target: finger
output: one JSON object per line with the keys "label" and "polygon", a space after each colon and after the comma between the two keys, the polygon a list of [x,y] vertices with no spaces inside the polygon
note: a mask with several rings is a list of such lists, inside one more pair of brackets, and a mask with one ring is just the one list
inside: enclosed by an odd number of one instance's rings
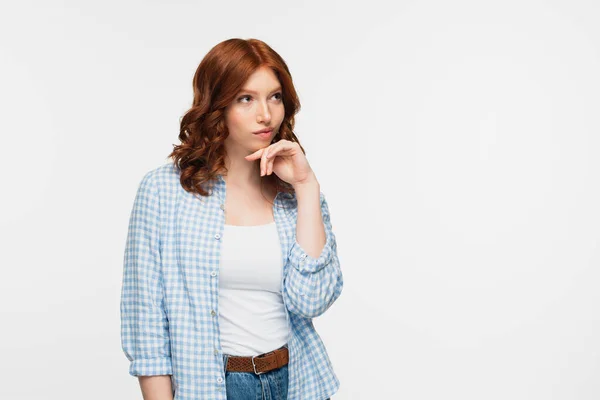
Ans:
{"label": "finger", "polygon": [[280,142],[277,142],[277,143],[272,146],[274,147],[269,148],[268,153],[266,156],[267,159],[270,160],[275,158],[277,154],[278,154],[282,151],[280,150],[285,150],[284,144]]}
{"label": "finger", "polygon": [[296,146],[297,146],[297,143],[288,141],[286,140],[281,140],[273,145],[273,147],[269,149],[268,155],[267,158],[270,159],[275,157],[276,155],[287,154],[291,151],[292,152],[294,151]]}
{"label": "finger", "polygon": [[[274,160],[276,154],[279,150],[281,147],[280,141],[267,147],[262,155],[261,164],[261,171],[264,171],[264,175],[267,175],[270,161]],[[264,164],[263,162],[264,159]],[[272,162],[271,165],[272,167]]]}
{"label": "finger", "polygon": [[253,153],[244,157],[248,160],[255,160],[262,155],[262,152],[266,149],[264,148],[262,149],[260,149]]}
{"label": "finger", "polygon": [[267,164],[268,162],[266,157],[269,151],[269,148],[268,148],[262,153],[261,158],[260,164],[261,166],[261,176],[267,175],[266,174],[267,170]]}
{"label": "finger", "polygon": [[268,166],[267,175],[271,175],[273,171],[273,166],[275,159],[271,159],[271,160],[268,164]]}

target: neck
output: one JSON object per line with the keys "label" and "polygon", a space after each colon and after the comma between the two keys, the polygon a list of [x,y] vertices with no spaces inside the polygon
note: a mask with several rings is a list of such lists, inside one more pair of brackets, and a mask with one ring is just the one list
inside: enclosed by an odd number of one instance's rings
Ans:
{"label": "neck", "polygon": [[223,177],[225,181],[239,187],[243,187],[260,188],[262,178],[260,175],[260,160],[247,161],[244,157],[247,154],[240,155],[232,154],[231,156],[227,153],[225,160],[225,165],[227,169],[227,173]]}

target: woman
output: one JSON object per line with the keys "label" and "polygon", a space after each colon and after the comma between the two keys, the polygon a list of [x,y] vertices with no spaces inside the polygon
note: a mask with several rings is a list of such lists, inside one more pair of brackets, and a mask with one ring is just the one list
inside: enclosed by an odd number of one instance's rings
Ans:
{"label": "woman", "polygon": [[182,118],[178,144],[170,155],[174,161],[147,172],[139,186],[130,218],[124,261],[123,288],[121,298],[121,330],[123,351],[131,362],[129,374],[138,376],[144,399],[169,399],[184,400],[217,399],[241,400],[246,399],[327,399],[339,389],[339,383],[323,343],[314,328],[312,319],[324,313],[342,293],[343,281],[327,202],[293,130],[294,118],[300,107],[289,70],[283,59],[264,42],[257,40],[229,39],[215,46],[200,63],[193,79],[194,96],[192,108]]}

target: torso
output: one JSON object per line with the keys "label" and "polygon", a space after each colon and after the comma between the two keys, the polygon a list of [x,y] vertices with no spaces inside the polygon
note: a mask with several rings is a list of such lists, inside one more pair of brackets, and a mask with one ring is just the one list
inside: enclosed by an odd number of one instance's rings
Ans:
{"label": "torso", "polygon": [[[261,193],[259,188],[252,190],[243,189],[232,185],[228,185],[225,203],[225,225],[231,225],[244,226],[263,225],[268,224],[274,221],[273,208],[272,203],[276,195],[273,189],[265,188],[265,193]],[[266,200],[267,198],[271,203]]]}

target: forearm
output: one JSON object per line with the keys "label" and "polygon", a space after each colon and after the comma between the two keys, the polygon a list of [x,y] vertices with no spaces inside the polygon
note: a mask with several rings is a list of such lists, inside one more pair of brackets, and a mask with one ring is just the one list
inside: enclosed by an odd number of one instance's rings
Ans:
{"label": "forearm", "polygon": [[299,184],[294,186],[298,203],[298,208],[296,232],[296,240],[305,250],[308,255],[315,258],[319,256],[326,242],[326,238],[325,229],[321,214],[320,193],[320,186],[315,177],[305,183]]}
{"label": "forearm", "polygon": [[320,194],[318,183],[309,181],[301,186],[295,186],[298,203],[298,212],[295,242],[292,246],[288,255],[290,266],[284,279],[284,285],[283,294],[289,311],[306,318],[314,318],[324,313],[339,296],[343,285],[343,279],[337,255],[337,249],[326,198]]}
{"label": "forearm", "polygon": [[155,376],[140,376],[138,377],[143,397],[144,400],[173,400],[173,396],[171,380],[171,375],[157,375]]}

